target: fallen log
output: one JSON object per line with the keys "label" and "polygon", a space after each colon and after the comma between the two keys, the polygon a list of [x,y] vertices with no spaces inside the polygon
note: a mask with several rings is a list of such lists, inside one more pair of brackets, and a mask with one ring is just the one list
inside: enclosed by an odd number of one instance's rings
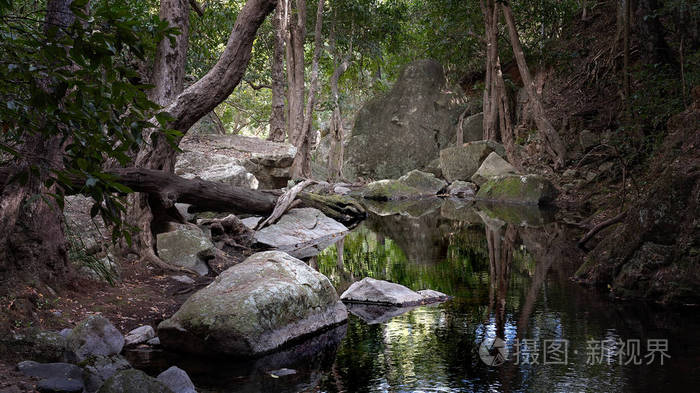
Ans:
{"label": "fallen log", "polygon": [[[208,211],[266,215],[272,214],[278,199],[283,193],[279,190],[256,190],[198,179],[186,179],[168,172],[143,168],[120,168],[107,171],[119,183],[128,187],[133,191],[158,195],[168,208],[177,203],[186,203],[194,206],[196,211]],[[298,195],[302,207],[315,207],[328,216],[346,225],[353,225],[365,217],[366,213],[362,206],[351,198],[335,195],[325,195],[303,192]],[[73,175],[70,179],[73,186],[73,193],[79,193],[84,187],[86,178]],[[11,168],[0,168],[0,190],[12,176]]]}

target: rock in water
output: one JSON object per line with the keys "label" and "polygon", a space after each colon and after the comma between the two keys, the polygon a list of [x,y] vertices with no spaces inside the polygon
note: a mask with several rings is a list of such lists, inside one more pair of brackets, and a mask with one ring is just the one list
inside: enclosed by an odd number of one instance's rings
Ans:
{"label": "rock in water", "polygon": [[131,366],[127,360],[121,355],[112,355],[110,356],[91,356],[86,361],[80,362],[84,369],[83,376],[85,384],[85,391],[90,393],[98,390],[104,383],[108,379],[120,371],[131,369]]}
{"label": "rock in water", "polygon": [[483,140],[467,143],[461,146],[450,147],[440,151],[440,165],[444,178],[449,182],[453,182],[456,180],[470,181],[472,177],[490,153],[495,152],[501,156],[505,156],[505,150],[503,146],[495,142]]}
{"label": "rock in water", "polygon": [[185,371],[175,366],[172,366],[157,376],[157,379],[175,393],[196,393],[195,387],[191,380]]}
{"label": "rock in water", "polygon": [[95,315],[89,317],[78,324],[67,337],[67,353],[70,361],[81,362],[91,356],[106,356],[119,354],[124,346],[124,337],[106,318]]}
{"label": "rock in water", "polygon": [[482,200],[520,204],[539,205],[544,205],[554,201],[557,195],[557,190],[548,180],[539,175],[505,175],[492,178],[481,186],[477,194],[477,198]]}
{"label": "rock in water", "polygon": [[516,174],[517,170],[509,163],[495,152],[491,152],[488,156],[482,163],[478,170],[476,172],[471,178],[474,183],[481,185],[493,177],[509,174]]}
{"label": "rock in water", "polygon": [[103,393],[173,393],[173,391],[161,382],[156,379],[151,377],[139,370],[132,369],[119,372],[107,380],[98,392]]}
{"label": "rock in water", "polygon": [[66,363],[39,363],[31,361],[23,361],[18,364],[17,368],[22,374],[32,377],[39,378],[38,390],[42,392],[82,392],[84,388],[82,376],[83,369],[75,365]]}
{"label": "rock in water", "polygon": [[209,270],[205,258],[209,256],[214,248],[214,245],[201,229],[191,226],[180,225],[175,231],[160,233],[157,236],[157,246],[158,256],[166,262],[173,265],[187,268],[201,275],[206,275]]}
{"label": "rock in water", "polygon": [[319,210],[312,208],[299,208],[291,210],[280,218],[277,223],[266,227],[255,233],[255,240],[259,243],[278,249],[298,258],[304,258],[315,255],[323,249],[334,243],[342,236],[347,233],[348,228],[334,220],[326,216]]}
{"label": "rock in water", "polygon": [[359,281],[354,283],[341,295],[341,299],[346,302],[377,304],[397,306],[403,306],[401,307],[423,304],[423,298],[420,294],[402,285],[382,280],[378,280],[367,277]]}
{"label": "rock in water", "polygon": [[125,337],[125,345],[129,346],[132,345],[137,345],[145,342],[155,337],[155,332],[153,328],[149,325],[145,325],[138,328],[134,329],[128,333]]}
{"label": "rock in water", "polygon": [[446,93],[446,82],[442,66],[433,60],[419,60],[405,66],[391,91],[366,103],[358,113],[346,150],[347,161],[345,165],[347,176],[352,175],[376,179],[397,178],[410,170],[423,168],[438,156],[441,149],[449,145],[455,136],[457,120],[463,109],[455,104],[458,93]]}
{"label": "rock in water", "polygon": [[280,251],[269,251],[255,254],[243,262],[228,269],[216,278],[210,285],[191,296],[174,315],[159,325],[158,334],[164,347],[175,350],[201,354],[222,354],[242,356],[260,355],[277,349],[294,339],[342,322],[347,319],[347,311],[329,280],[303,262]]}
{"label": "rock in water", "polygon": [[447,183],[440,179],[436,178],[434,174],[417,170],[413,170],[398,179],[386,179],[373,182],[368,184],[362,195],[365,199],[380,200],[388,200],[417,199],[428,196],[434,196],[446,187]]}
{"label": "rock in water", "polygon": [[474,198],[476,194],[478,187],[474,183],[458,180],[454,182],[447,188],[447,192],[452,196],[460,198]]}

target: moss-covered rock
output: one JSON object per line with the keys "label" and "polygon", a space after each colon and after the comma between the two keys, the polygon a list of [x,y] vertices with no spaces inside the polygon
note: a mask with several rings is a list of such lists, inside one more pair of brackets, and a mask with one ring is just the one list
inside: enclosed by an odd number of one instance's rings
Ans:
{"label": "moss-covered rock", "polygon": [[222,354],[242,356],[256,356],[272,351],[297,338],[345,321],[347,317],[347,312],[329,280],[303,262],[280,251],[269,251],[256,254],[223,272],[210,285],[191,296],[172,317],[162,322],[157,328],[162,346],[174,350],[200,354]]}
{"label": "moss-covered rock", "polygon": [[501,202],[520,204],[543,205],[550,203],[556,198],[557,191],[549,181],[540,175],[505,175],[492,178],[481,186],[476,197],[481,200]]}
{"label": "moss-covered rock", "polygon": [[503,146],[495,142],[483,140],[467,143],[461,146],[456,146],[447,148],[440,151],[440,166],[443,176],[448,182],[452,182],[456,180],[470,181],[475,172],[478,170],[483,161],[487,158],[490,153],[495,152],[501,156],[505,156],[505,150]]}
{"label": "moss-covered rock", "polygon": [[6,353],[21,357],[23,359],[44,362],[61,362],[66,361],[66,339],[58,333],[33,328],[23,332],[12,334],[9,333],[0,337],[0,354]]}
{"label": "moss-covered rock", "polygon": [[423,197],[436,195],[447,186],[447,183],[440,179],[436,178],[434,174],[424,172],[417,170],[413,170],[397,179],[388,179],[376,181],[368,184],[362,194],[363,198],[384,201],[390,200],[413,199],[417,199]]}
{"label": "moss-covered rock", "polygon": [[132,369],[119,372],[107,380],[97,392],[102,393],[174,393],[168,387],[156,379],[151,377],[139,370]]}
{"label": "moss-covered rock", "polygon": [[124,346],[124,337],[109,320],[101,316],[93,315],[80,322],[68,335],[66,339],[67,354],[69,359],[74,362],[81,362],[92,356],[107,356],[119,354]]}

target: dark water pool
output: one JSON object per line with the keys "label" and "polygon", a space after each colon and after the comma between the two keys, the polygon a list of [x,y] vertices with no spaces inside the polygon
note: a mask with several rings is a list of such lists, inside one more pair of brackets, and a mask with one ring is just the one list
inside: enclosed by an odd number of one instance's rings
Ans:
{"label": "dark water pool", "polygon": [[584,289],[569,280],[580,263],[564,226],[552,221],[550,213],[535,210],[463,205],[455,201],[436,200],[372,206],[373,215],[344,239],[309,262],[329,277],[340,294],[353,282],[368,276],[400,283],[416,290],[430,288],[455,296],[447,303],[404,310],[353,309],[348,323],[309,339],[279,353],[255,360],[209,359],[196,358],[160,351],[132,351],[128,357],[137,366],[154,375],[173,364],[186,370],[201,391],[230,392],[496,392],[524,391],[539,392],[651,392],[700,390],[700,319],[689,310],[669,311],[646,306],[610,301],[606,296]]}

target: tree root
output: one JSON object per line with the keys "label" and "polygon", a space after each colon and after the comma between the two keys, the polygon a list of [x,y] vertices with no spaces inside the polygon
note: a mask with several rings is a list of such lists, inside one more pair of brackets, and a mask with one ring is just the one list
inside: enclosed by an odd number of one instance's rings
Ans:
{"label": "tree root", "polygon": [[592,228],[584,237],[579,240],[577,244],[579,248],[585,249],[585,243],[587,242],[600,231],[614,224],[618,223],[624,219],[627,214],[627,210],[608,220],[604,221],[597,225]]}

